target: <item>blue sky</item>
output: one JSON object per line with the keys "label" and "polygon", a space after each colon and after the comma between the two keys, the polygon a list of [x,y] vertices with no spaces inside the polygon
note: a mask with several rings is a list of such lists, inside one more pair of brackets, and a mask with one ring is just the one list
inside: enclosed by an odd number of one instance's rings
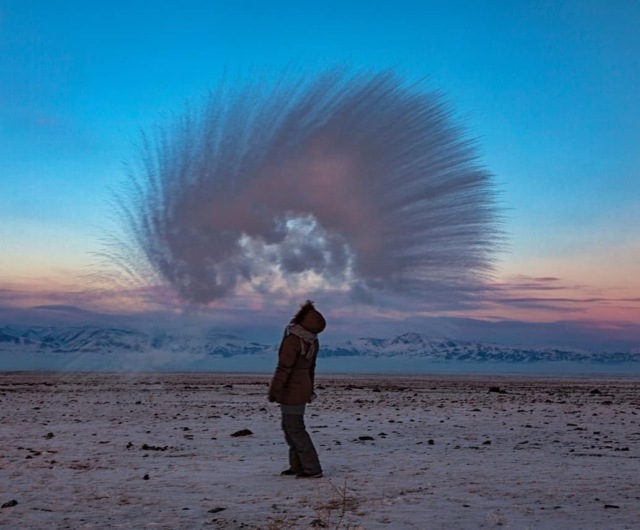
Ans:
{"label": "blue sky", "polygon": [[640,207],[640,36],[640,4],[632,1],[344,2],[113,2],[99,6],[84,2],[9,0],[0,5],[0,240],[3,249],[0,264],[0,304],[23,309],[40,304],[60,303],[97,309],[98,304],[70,294],[88,263],[109,218],[109,189],[119,185],[124,176],[123,162],[131,158],[141,130],[148,130],[216,86],[224,76],[272,75],[290,66],[311,72],[346,62],[357,68],[394,68],[409,80],[427,78],[429,85],[443,92],[479,142],[484,163],[496,174],[509,242],[495,275],[502,294],[469,314],[449,316],[540,322],[573,321],[596,327],[640,327]]}

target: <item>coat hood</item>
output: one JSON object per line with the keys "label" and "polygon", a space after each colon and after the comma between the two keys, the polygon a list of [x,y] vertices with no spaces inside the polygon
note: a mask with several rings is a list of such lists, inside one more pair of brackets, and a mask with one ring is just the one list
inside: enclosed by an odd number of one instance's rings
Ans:
{"label": "coat hood", "polygon": [[304,315],[299,324],[307,330],[313,333],[318,334],[322,332],[326,328],[326,323],[325,319],[321,313],[314,308],[310,310]]}
{"label": "coat hood", "polygon": [[301,305],[298,311],[291,321],[292,324],[297,324],[301,326],[311,333],[317,334],[323,331],[326,326],[326,322],[322,314],[315,308],[314,304],[311,300],[307,300],[304,304]]}

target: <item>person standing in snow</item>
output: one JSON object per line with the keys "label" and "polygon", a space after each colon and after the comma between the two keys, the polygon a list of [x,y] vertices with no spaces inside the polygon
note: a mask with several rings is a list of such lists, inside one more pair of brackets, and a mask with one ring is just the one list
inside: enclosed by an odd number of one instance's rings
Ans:
{"label": "person standing in snow", "polygon": [[289,468],[280,474],[285,475],[294,475],[298,478],[322,478],[322,471],[316,450],[304,424],[305,405],[315,399],[314,382],[316,360],[319,349],[317,335],[325,329],[326,322],[322,314],[315,309],[313,302],[308,300],[299,310],[286,328],[278,353],[278,364],[270,383],[268,397],[270,402],[279,402],[282,414],[282,427],[289,450]]}

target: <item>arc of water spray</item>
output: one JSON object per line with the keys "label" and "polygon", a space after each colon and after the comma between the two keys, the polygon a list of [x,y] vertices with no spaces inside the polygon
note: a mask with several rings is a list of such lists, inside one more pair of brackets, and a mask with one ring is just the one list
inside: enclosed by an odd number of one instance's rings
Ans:
{"label": "arc of water spray", "polygon": [[187,110],[182,117],[144,137],[126,189],[115,196],[121,231],[110,239],[103,252],[119,277],[135,283],[161,282],[170,285],[185,302],[203,304],[249,290],[268,292],[298,285],[349,291],[364,300],[380,292],[438,300],[467,297],[481,289],[491,269],[501,238],[498,210],[492,176],[478,161],[477,149],[454,118],[442,95],[405,82],[392,72],[356,72],[337,68],[311,77],[288,75],[270,83],[223,84],[201,105]]}

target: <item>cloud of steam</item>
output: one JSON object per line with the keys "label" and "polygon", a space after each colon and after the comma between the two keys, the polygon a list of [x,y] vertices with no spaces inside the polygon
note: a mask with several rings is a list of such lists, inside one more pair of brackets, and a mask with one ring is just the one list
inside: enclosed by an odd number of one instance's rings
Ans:
{"label": "cloud of steam", "polygon": [[127,188],[116,197],[122,232],[106,241],[104,254],[121,275],[139,283],[158,281],[169,284],[187,303],[202,304],[248,291],[270,293],[292,289],[348,291],[363,301],[380,294],[413,295],[434,300],[465,297],[481,288],[500,240],[492,175],[479,164],[475,147],[454,119],[441,94],[408,84],[391,72],[373,73],[336,69],[311,77],[287,74],[276,80],[240,84],[224,83],[201,105],[187,110],[182,117],[144,138]]}

